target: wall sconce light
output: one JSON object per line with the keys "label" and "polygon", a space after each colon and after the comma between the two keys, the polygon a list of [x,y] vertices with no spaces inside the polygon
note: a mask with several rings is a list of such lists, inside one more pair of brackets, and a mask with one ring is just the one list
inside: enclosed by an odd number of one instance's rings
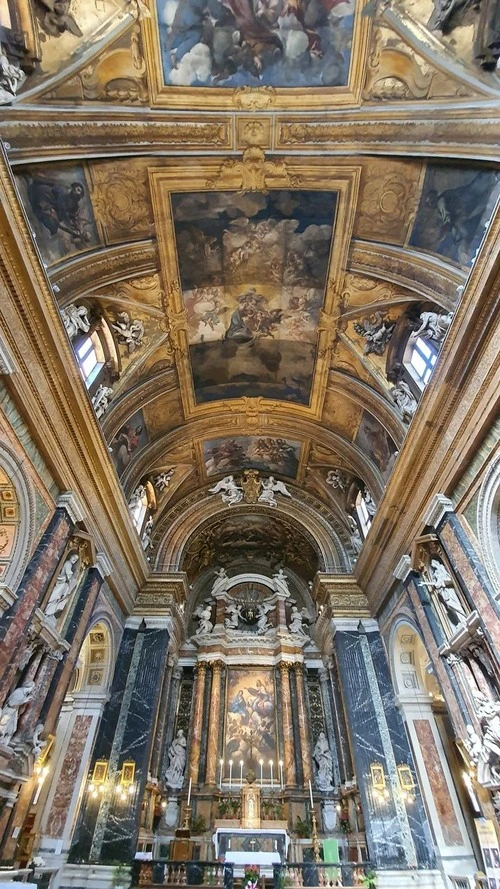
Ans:
{"label": "wall sconce light", "polygon": [[94,798],[103,793],[107,778],[108,772],[108,762],[105,760],[97,760],[94,765],[92,776],[88,789],[91,794]]}
{"label": "wall sconce light", "polygon": [[398,779],[403,798],[409,802],[413,802],[415,799],[415,792],[414,792],[416,785],[410,767],[404,763],[397,766]]}
{"label": "wall sconce light", "polygon": [[381,798],[387,799],[389,796],[389,792],[386,785],[386,779],[383,765],[379,763],[372,763],[370,766],[370,774],[372,787],[375,794]]}
{"label": "wall sconce light", "polygon": [[125,800],[128,794],[130,796],[134,793],[135,763],[133,760],[128,760],[123,762],[119,778],[118,791],[119,789],[120,799]]}

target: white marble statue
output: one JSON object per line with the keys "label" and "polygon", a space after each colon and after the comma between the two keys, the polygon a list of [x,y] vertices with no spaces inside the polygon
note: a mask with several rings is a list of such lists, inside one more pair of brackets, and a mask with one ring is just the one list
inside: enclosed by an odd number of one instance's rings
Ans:
{"label": "white marble statue", "polygon": [[262,479],[262,489],[257,501],[271,507],[277,507],[277,502],[275,497],[275,493],[279,493],[290,498],[291,496],[284,483],[278,480],[275,480],[273,476],[269,476],[269,479]]}
{"label": "white marble statue", "polygon": [[383,355],[385,349],[391,338],[395,326],[395,322],[383,318],[382,314],[377,311],[361,322],[354,322],[354,330],[365,339],[364,353],[368,355],[372,353],[379,355]]}
{"label": "white marble statue", "polygon": [[363,497],[367,511],[370,517],[372,517],[376,514],[377,507],[374,501],[370,492],[365,488],[363,493]]}
{"label": "white marble statue", "polygon": [[347,488],[349,480],[348,474],[339,469],[333,469],[328,471],[326,478],[326,483],[334,488],[340,488],[343,492]]}
{"label": "white marble statue", "polygon": [[127,312],[122,312],[117,315],[116,322],[110,326],[116,331],[119,343],[126,345],[129,353],[133,352],[142,345],[142,343],[145,331],[143,322],[139,320],[132,321]]}
{"label": "white marble statue", "polygon": [[394,402],[399,409],[402,416],[403,421],[410,423],[417,409],[418,403],[407,383],[403,379],[390,389],[390,394]]}
{"label": "white marble statue", "polygon": [[287,599],[290,595],[290,590],[289,590],[287,578],[282,568],[279,568],[278,572],[274,574],[272,578],[273,588],[276,592],[282,594]]}
{"label": "white marble statue", "polygon": [[320,732],[314,748],[313,755],[315,761],[317,765],[317,770],[315,778],[316,785],[320,791],[329,791],[333,790],[333,761],[327,738],[324,732]]}
{"label": "white marble statue", "polygon": [[468,736],[464,743],[469,752],[472,762],[476,765],[478,782],[483,786],[492,787],[500,787],[500,701],[493,701],[485,697],[482,693],[478,692],[475,696],[477,708],[477,715],[481,725],[482,737],[469,724],[467,728]]}
{"label": "white marble statue", "polygon": [[104,414],[109,406],[109,402],[113,393],[113,389],[101,383],[92,398],[92,402],[97,418],[100,419]]}
{"label": "white marble statue", "polygon": [[361,551],[363,545],[363,541],[357,524],[355,520],[352,516],[348,516],[349,525],[350,529],[350,539],[351,545],[355,553],[358,555]]}
{"label": "white marble statue", "polygon": [[442,342],[451,324],[453,317],[453,313],[439,313],[432,311],[425,311],[420,314],[420,327],[414,332],[413,336],[415,339],[420,336],[424,339],[431,339],[438,343]]}
{"label": "white marble statue", "polygon": [[73,551],[65,560],[57,577],[49,598],[44,610],[47,617],[54,618],[63,611],[76,585],[79,575],[80,560],[77,552]]}
{"label": "white marble statue", "polygon": [[221,493],[221,500],[229,505],[233,505],[240,502],[243,497],[243,492],[241,488],[236,485],[233,475],[229,475],[220,480],[215,486],[209,489],[209,493],[217,494]]}
{"label": "white marble statue", "polygon": [[277,607],[268,600],[266,600],[258,605],[257,614],[258,612],[257,629],[258,634],[263,634],[272,628],[267,615]]}
{"label": "white marble statue", "polygon": [[40,737],[44,727],[43,723],[38,723],[35,729],[32,740],[33,747],[32,748],[32,753],[35,761],[38,759],[45,745],[45,741]]}
{"label": "white marble statue", "polygon": [[169,759],[169,766],[165,773],[164,779],[166,784],[173,789],[178,789],[182,787],[184,779],[184,773],[186,762],[186,752],[187,742],[183,730],[179,729],[176,736],[170,745],[168,753]]}
{"label": "white marble statue", "polygon": [[34,681],[28,681],[26,684],[15,689],[9,696],[5,705],[0,711],[0,743],[8,746],[16,732],[20,715],[20,711],[25,705],[29,703],[33,696],[35,685]]}
{"label": "white marble statue", "polygon": [[128,502],[129,513],[133,513],[146,494],[146,489],[143,485],[139,485],[134,491],[131,496]]}
{"label": "white marble statue", "polygon": [[26,79],[26,74],[17,65],[10,62],[2,47],[0,47],[0,105],[4,105],[12,103],[16,96],[18,90]]}
{"label": "white marble statue", "polygon": [[150,516],[145,524],[141,538],[141,545],[143,550],[146,551],[152,544],[152,531],[154,523],[154,520],[152,516]]}
{"label": "white marble statue", "polygon": [[202,635],[211,633],[213,629],[213,624],[211,620],[212,608],[212,603],[202,603],[193,613],[193,617],[199,620],[199,625],[195,632],[195,635]]}
{"label": "white marble statue", "polygon": [[163,491],[169,487],[170,481],[174,473],[175,469],[173,468],[166,471],[163,471],[156,476],[154,480],[154,485],[159,491]]}
{"label": "white marble statue", "polygon": [[60,313],[67,333],[70,340],[74,338],[79,331],[86,333],[90,330],[90,321],[88,317],[88,310],[84,305],[77,306],[73,304],[61,309]]}
{"label": "white marble statue", "polygon": [[240,617],[241,611],[241,605],[237,605],[234,600],[227,603],[225,610],[225,629],[237,629]]}
{"label": "white marble statue", "polygon": [[451,619],[454,624],[461,624],[465,623],[467,616],[464,606],[459,597],[455,589],[452,578],[444,565],[437,559],[431,559],[429,571],[429,581],[423,583],[428,587],[436,590],[440,599],[443,603]]}
{"label": "white marble statue", "polygon": [[300,612],[297,606],[293,605],[291,609],[289,631],[291,634],[295,634],[307,636],[306,632],[303,625],[308,616],[307,609],[303,608]]}

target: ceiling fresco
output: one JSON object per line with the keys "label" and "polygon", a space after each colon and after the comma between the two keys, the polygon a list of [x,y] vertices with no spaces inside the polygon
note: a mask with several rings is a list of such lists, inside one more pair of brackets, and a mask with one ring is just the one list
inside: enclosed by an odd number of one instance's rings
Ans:
{"label": "ceiling fresco", "polygon": [[[402,449],[408,444],[421,391],[407,366],[407,352],[422,314],[453,315],[500,195],[496,117],[500,83],[492,40],[498,16],[493,1],[445,4],[439,0],[185,0],[104,0],[88,5],[72,0],[51,12],[43,0],[13,0],[23,12],[32,66],[13,101],[2,106],[2,134],[23,206],[60,308],[83,309],[93,332],[105,321],[110,348],[99,380],[111,391],[99,419],[108,449],[109,471],[119,476],[127,502],[136,486],[168,472],[168,481],[157,492],[154,526],[190,500],[196,506],[217,478],[251,469],[293,482],[294,498],[315,498],[336,514],[348,508],[346,495],[327,481],[328,471],[339,470],[379,502]],[[273,569],[285,564],[311,579],[319,561],[308,540],[283,522],[282,510],[294,508],[286,497],[272,516],[233,515],[216,523],[192,540],[184,565],[191,579],[208,567],[256,561],[258,551]],[[352,532],[349,514],[342,517],[346,546]],[[404,396],[393,389],[403,379],[411,388]],[[130,328],[137,334],[130,349]]]}
{"label": "ceiling fresco", "polygon": [[189,351],[197,403],[244,396],[277,398],[307,404],[310,397],[316,348],[318,316],[323,304],[337,199],[336,192],[278,191],[240,195],[230,192],[172,195],[172,205],[183,298],[189,326]]}
{"label": "ceiling fresco", "polygon": [[159,0],[158,7],[159,32],[165,84],[180,86],[240,87],[266,85],[276,87],[327,87],[347,85],[355,8],[355,0],[243,0]]}
{"label": "ceiling fresco", "polygon": [[203,456],[207,476],[245,469],[256,469],[262,471],[273,472],[293,478],[297,475],[300,457],[301,447],[299,442],[281,438],[241,436],[242,437],[229,438],[207,441],[203,443]]}

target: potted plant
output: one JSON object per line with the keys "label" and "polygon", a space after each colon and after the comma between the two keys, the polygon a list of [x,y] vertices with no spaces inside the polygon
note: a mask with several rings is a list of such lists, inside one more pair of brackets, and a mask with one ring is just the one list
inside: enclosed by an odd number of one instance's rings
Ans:
{"label": "potted plant", "polygon": [[299,838],[307,838],[311,836],[312,829],[310,821],[307,818],[303,819],[299,816],[298,816],[296,821],[295,830]]}
{"label": "potted plant", "polygon": [[128,889],[131,881],[131,875],[130,866],[123,863],[124,862],[119,862],[114,867],[112,880],[114,889]]}
{"label": "potted plant", "polygon": [[260,871],[258,865],[245,865],[244,871],[244,875],[242,885],[242,889],[257,889],[258,885]]}

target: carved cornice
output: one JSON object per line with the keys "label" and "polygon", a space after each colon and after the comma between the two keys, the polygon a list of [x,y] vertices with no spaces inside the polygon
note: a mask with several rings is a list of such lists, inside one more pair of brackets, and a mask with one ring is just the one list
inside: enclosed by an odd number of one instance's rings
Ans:
{"label": "carved cornice", "polygon": [[129,278],[136,278],[155,273],[159,267],[159,261],[156,243],[148,240],[111,247],[101,247],[97,253],[81,256],[51,269],[51,281],[59,287],[60,293],[59,301],[62,304],[69,299],[74,300],[91,292],[97,288],[101,289],[117,281]]}
{"label": "carved cornice", "polygon": [[403,248],[380,244],[353,240],[351,244],[349,270],[387,280],[410,289],[424,298],[440,304],[448,311],[454,310],[457,300],[457,287],[465,283],[466,275],[461,269],[454,269],[439,259],[430,256],[420,255],[414,250],[408,251]]}
{"label": "carved cornice", "polygon": [[327,619],[332,619],[344,617],[371,617],[368,599],[352,575],[342,576],[334,576],[327,574],[318,574],[315,580],[314,593],[317,604],[320,608],[322,616],[326,614]]}
{"label": "carved cornice", "polygon": [[220,117],[201,123],[199,117],[185,117],[175,120],[155,119],[143,112],[139,121],[137,109],[132,118],[122,114],[122,119],[109,119],[105,113],[94,112],[75,118],[62,120],[59,111],[34,113],[25,107],[23,120],[20,116],[2,121],[2,138],[10,144],[9,156],[12,163],[35,158],[54,159],[61,155],[82,156],[95,153],[102,156],[118,154],[120,149],[130,154],[143,154],[149,151],[182,152],[216,151],[229,150],[233,147],[231,121]]}

